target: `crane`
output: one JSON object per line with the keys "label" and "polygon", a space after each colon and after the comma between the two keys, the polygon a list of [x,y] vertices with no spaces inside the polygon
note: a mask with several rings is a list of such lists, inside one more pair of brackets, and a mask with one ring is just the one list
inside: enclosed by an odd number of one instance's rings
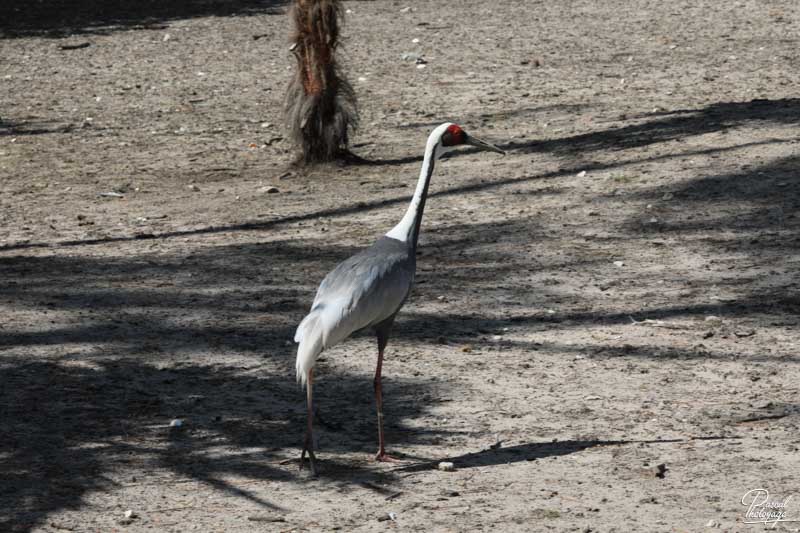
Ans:
{"label": "crane", "polygon": [[308,413],[306,434],[300,461],[301,470],[307,452],[312,476],[318,475],[313,447],[313,377],[314,365],[320,353],[342,341],[356,331],[372,327],[377,337],[378,357],[374,380],[374,390],[377,412],[379,448],[375,459],[379,461],[397,461],[386,453],[384,440],[381,379],[383,357],[395,317],[409,295],[415,275],[417,245],[422,216],[435,163],[442,155],[459,146],[467,145],[504,154],[499,148],[469,135],[458,124],[444,123],[435,128],[428,138],[418,182],[408,209],[399,223],[372,245],[340,263],[321,282],[309,313],[299,324],[294,339],[298,346],[296,364],[297,380],[306,387]]}

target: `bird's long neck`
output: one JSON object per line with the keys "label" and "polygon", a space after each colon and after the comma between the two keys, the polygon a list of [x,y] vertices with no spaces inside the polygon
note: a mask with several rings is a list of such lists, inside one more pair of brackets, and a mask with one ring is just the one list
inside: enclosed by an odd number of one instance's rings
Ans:
{"label": "bird's long neck", "polygon": [[407,243],[412,250],[416,250],[420,227],[431,177],[435,166],[437,142],[432,138],[427,144],[420,175],[414,195],[404,216],[394,228],[386,234],[387,236]]}

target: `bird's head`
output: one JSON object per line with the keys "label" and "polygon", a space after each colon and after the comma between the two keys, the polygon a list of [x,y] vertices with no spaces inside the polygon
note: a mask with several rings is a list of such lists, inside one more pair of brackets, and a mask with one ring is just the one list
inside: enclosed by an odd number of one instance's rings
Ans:
{"label": "bird's head", "polygon": [[470,135],[462,129],[459,125],[452,123],[445,123],[436,128],[432,134],[431,139],[437,142],[436,150],[437,158],[444,154],[459,146],[467,145],[472,146],[480,150],[492,151],[502,154],[506,152],[495,146]]}

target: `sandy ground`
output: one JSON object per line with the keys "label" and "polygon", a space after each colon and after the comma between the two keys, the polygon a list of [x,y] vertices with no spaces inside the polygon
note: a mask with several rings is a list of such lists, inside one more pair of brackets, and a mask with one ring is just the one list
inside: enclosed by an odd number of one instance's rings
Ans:
{"label": "sandy ground", "polygon": [[[143,4],[73,0],[43,4],[7,0],[0,14],[0,531],[560,531],[601,532],[765,531],[765,524],[746,524],[744,494],[757,488],[786,503],[785,520],[800,520],[798,362],[800,236],[798,3],[789,1],[427,2],[349,2],[342,57],[362,105],[362,124],[353,149],[374,164],[295,171],[280,122],[280,103],[292,60],[286,49],[287,19],[282,2],[186,1]],[[447,119],[506,148],[509,155],[465,152],[437,165],[422,231],[417,285],[396,326],[383,369],[389,450],[405,460],[397,465],[375,464],[376,433],[371,381],[376,355],[373,337],[361,335],[325,353],[318,372],[320,478],[297,471],[306,408],[293,374],[292,331],[309,307],[317,285],[329,268],[395,225],[413,190],[427,132]],[[400,58],[406,52],[424,56],[425,69]],[[798,531],[800,522],[782,522],[775,530]],[[455,472],[437,471],[438,461],[453,461]]]}

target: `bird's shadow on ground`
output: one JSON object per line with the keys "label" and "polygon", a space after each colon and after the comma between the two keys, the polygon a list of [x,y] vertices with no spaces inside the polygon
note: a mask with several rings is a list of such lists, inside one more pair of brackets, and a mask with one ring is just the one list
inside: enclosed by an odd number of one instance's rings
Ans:
{"label": "bird's shadow on ground", "polygon": [[[439,469],[440,462],[451,462],[456,469],[466,469],[534,461],[547,458],[569,455],[593,448],[633,445],[656,445],[686,442],[690,439],[654,439],[652,440],[577,440],[542,442],[527,443],[504,447],[500,443],[489,448],[456,456],[442,457],[435,459],[423,459],[413,463],[396,468],[392,472],[401,473],[413,473]],[[740,437],[720,437],[712,436],[693,440],[709,440],[736,439]]]}

